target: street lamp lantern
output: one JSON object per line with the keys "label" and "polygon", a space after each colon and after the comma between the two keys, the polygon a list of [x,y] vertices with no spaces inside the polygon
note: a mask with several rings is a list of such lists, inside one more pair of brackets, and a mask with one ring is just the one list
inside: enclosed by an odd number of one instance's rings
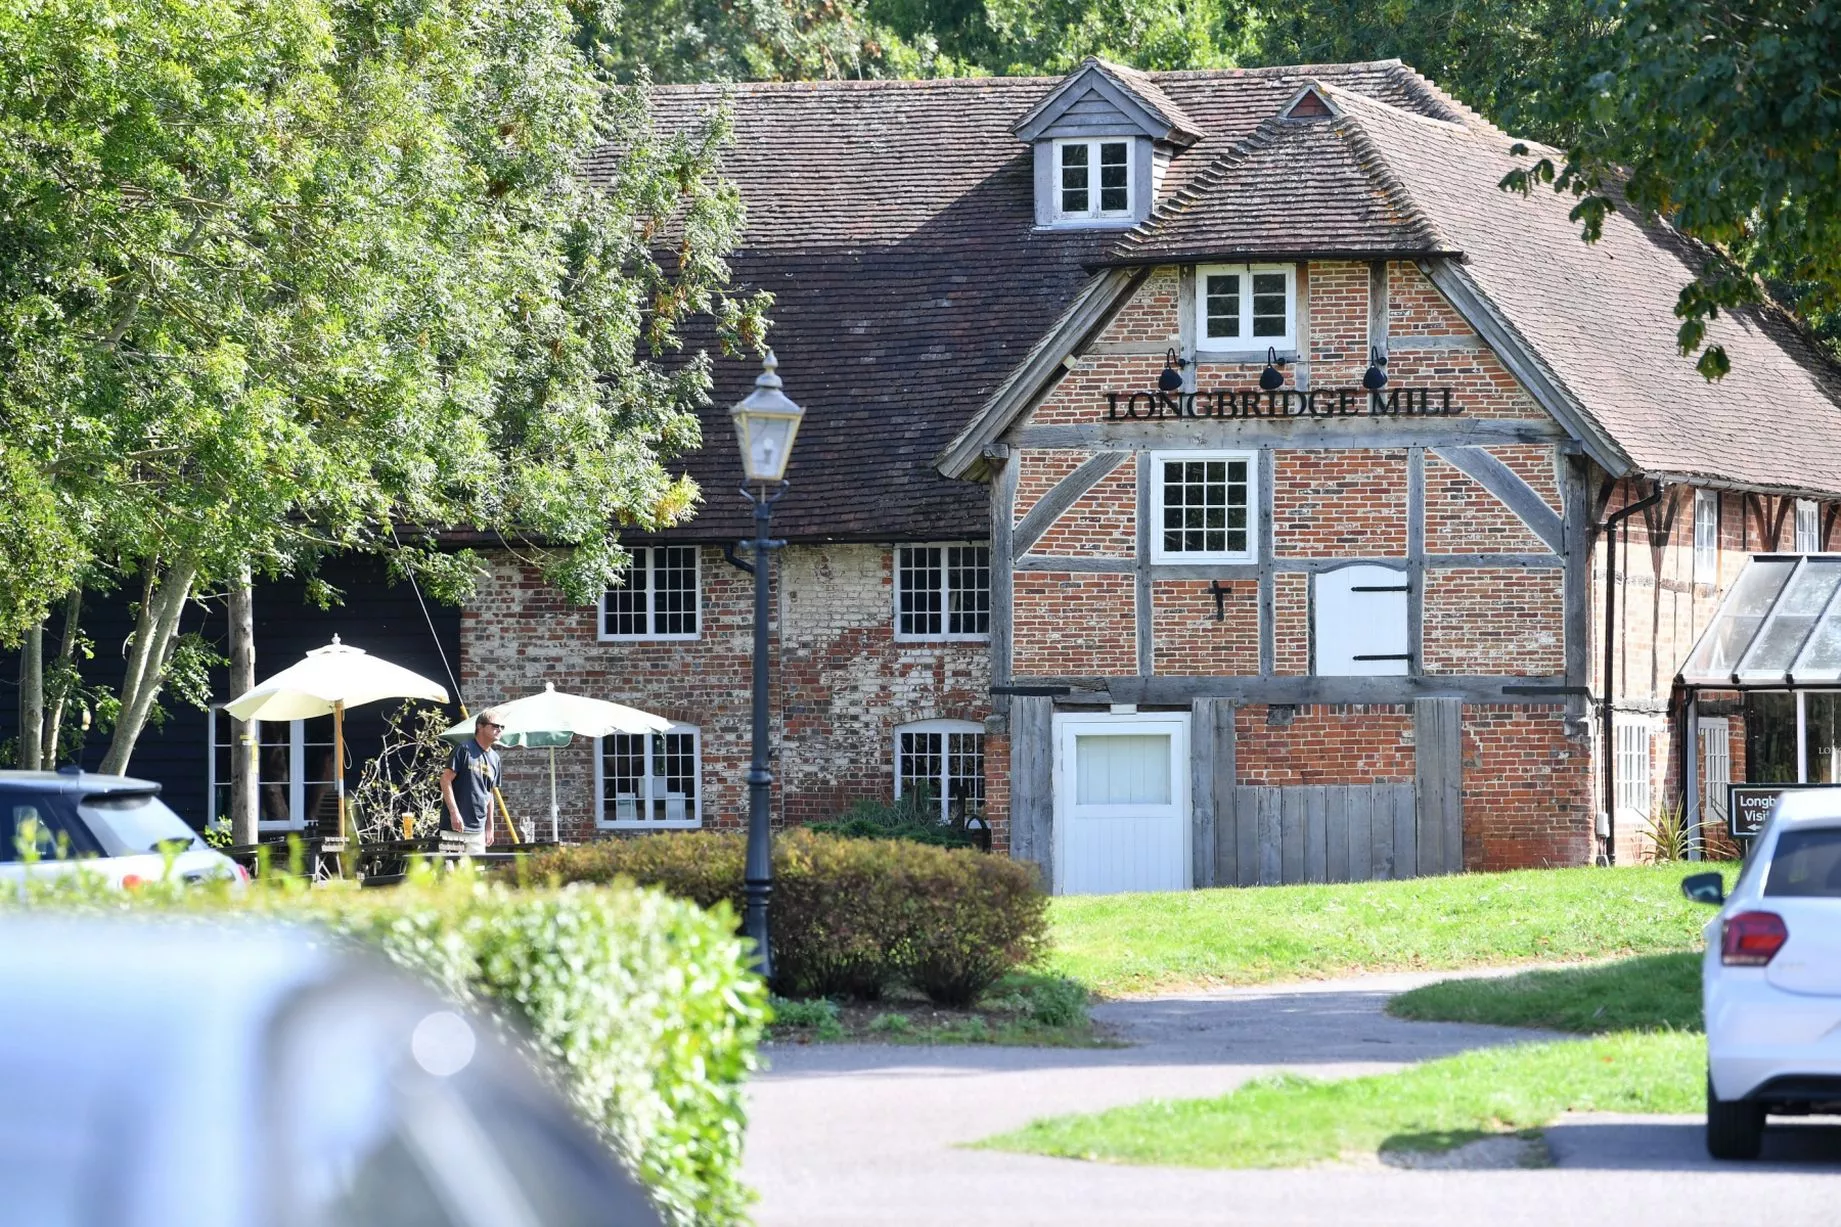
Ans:
{"label": "street lamp lantern", "polygon": [[753,504],[754,539],[740,544],[754,555],[751,565],[729,557],[754,575],[755,589],[752,687],[752,754],[746,780],[749,791],[748,839],[744,878],[745,900],[744,930],[754,943],[756,968],[765,979],[773,978],[767,903],[772,889],[769,813],[771,784],[768,707],[769,675],[770,556],[786,542],[770,538],[771,509],[788,488],[784,476],[803,410],[783,393],[774,354],[769,350],[753,391],[732,409],[747,485],[740,493]]}
{"label": "street lamp lantern", "polygon": [[765,486],[777,484],[783,480],[791,450],[804,410],[783,393],[775,356],[770,349],[763,360],[763,371],[755,382],[754,390],[731,410],[741,450],[744,474],[749,483]]}

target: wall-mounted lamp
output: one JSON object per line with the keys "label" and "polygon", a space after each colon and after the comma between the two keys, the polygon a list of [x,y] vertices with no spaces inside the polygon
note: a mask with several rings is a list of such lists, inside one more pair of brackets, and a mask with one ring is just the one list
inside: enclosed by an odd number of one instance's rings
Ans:
{"label": "wall-mounted lamp", "polygon": [[1385,369],[1388,363],[1388,357],[1376,347],[1371,349],[1371,362],[1362,379],[1362,387],[1372,392],[1378,391],[1387,384],[1389,378]]}
{"label": "wall-mounted lamp", "polygon": [[1259,385],[1262,390],[1269,392],[1278,390],[1283,385],[1283,376],[1281,372],[1284,362],[1277,357],[1275,348],[1269,347],[1267,363],[1259,378]]}
{"label": "wall-mounted lamp", "polygon": [[1180,391],[1182,384],[1182,378],[1180,371],[1189,365],[1187,360],[1178,356],[1174,348],[1169,348],[1166,353],[1166,364],[1158,379],[1158,386],[1161,391],[1167,393]]}

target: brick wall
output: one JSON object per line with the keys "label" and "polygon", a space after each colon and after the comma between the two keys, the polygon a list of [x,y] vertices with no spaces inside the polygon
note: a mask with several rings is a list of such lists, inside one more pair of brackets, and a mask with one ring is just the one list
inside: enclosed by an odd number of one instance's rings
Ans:
{"label": "brick wall", "polygon": [[1235,726],[1235,761],[1238,784],[1283,786],[1414,781],[1416,770],[1413,708],[1407,705],[1305,706],[1285,709],[1250,704],[1237,710]]}
{"label": "brick wall", "polygon": [[1524,676],[1556,675],[1564,671],[1563,576],[1558,569],[1461,568],[1426,572],[1423,625],[1424,669],[1426,673]]}
{"label": "brick wall", "polygon": [[1155,674],[1186,676],[1258,674],[1259,667],[1258,583],[1250,580],[1223,581],[1222,620],[1216,620],[1216,606],[1209,579],[1157,580],[1151,585],[1155,618],[1151,629]]}
{"label": "brick wall", "polygon": [[[892,627],[892,550],[884,545],[793,546],[783,552],[773,620],[772,736],[777,749],[773,811],[776,823],[829,818],[853,798],[892,796],[894,730],[898,724],[937,717],[983,721],[988,714],[989,650],[986,643],[896,643]],[[570,607],[532,571],[504,555],[491,556],[486,576],[462,617],[461,674],[468,694],[477,705],[536,692],[548,681],[561,690],[624,702],[700,728],[704,827],[744,826],[750,730],[753,580],[725,564],[718,549],[701,549],[702,633],[695,641],[597,642],[595,609]],[[581,739],[556,754],[564,837],[593,836],[594,761],[591,742]],[[548,815],[547,753],[516,749],[505,752],[507,805],[515,815]]]}
{"label": "brick wall", "polygon": [[1568,736],[1561,708],[1469,705],[1464,708],[1462,738],[1464,765],[1463,804],[1466,869],[1490,871],[1590,863],[1593,846],[1593,824],[1597,808],[1592,795],[1591,746],[1582,738]]}
{"label": "brick wall", "polygon": [[1357,387],[1369,361],[1369,269],[1363,262],[1312,263],[1309,268],[1309,340],[1311,384],[1315,387]]}
{"label": "brick wall", "polygon": [[1309,600],[1310,578],[1306,573],[1278,573],[1274,577],[1274,671],[1281,675],[1301,676],[1310,673],[1310,615]]}
{"label": "brick wall", "polygon": [[1078,677],[1131,676],[1137,672],[1136,637],[1136,593],[1134,576],[1122,574],[1072,574],[1017,572],[1013,579],[1013,672],[1019,676]]}
{"label": "brick wall", "polygon": [[1274,551],[1281,556],[1324,557],[1347,556],[1406,556],[1407,498],[1406,454],[1404,450],[1352,450],[1274,452]]}
{"label": "brick wall", "polygon": [[1137,465],[1129,458],[1073,503],[1031,547],[1030,553],[1045,555],[1131,557],[1136,554]]}
{"label": "brick wall", "polygon": [[[1425,457],[1426,543],[1427,553],[1467,553],[1550,552],[1547,545],[1492,493],[1458,469],[1430,452]],[[1487,450],[1529,484],[1556,513],[1563,512],[1554,469],[1554,453],[1551,448],[1527,447],[1494,447]]]}

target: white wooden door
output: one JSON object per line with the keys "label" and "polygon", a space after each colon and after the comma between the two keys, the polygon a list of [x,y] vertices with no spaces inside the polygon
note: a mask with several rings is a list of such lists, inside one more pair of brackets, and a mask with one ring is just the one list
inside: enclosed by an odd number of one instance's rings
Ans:
{"label": "white wooden door", "polygon": [[1191,883],[1188,747],[1188,716],[1182,713],[1127,715],[1070,714],[1056,715],[1055,801],[1056,893],[1075,894],[1188,889]]}
{"label": "white wooden door", "polygon": [[1727,787],[1731,782],[1730,735],[1728,720],[1723,717],[1701,717],[1697,726],[1701,753],[1700,787],[1702,799],[1702,820],[1712,831],[1725,830],[1727,823]]}

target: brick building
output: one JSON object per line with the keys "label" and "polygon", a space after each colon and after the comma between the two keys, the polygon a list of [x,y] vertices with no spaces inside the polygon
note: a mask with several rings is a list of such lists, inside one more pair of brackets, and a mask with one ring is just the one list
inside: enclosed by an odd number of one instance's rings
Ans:
{"label": "brick building", "polygon": [[[1675,350],[1674,298],[1703,256],[1688,241],[1619,208],[1594,246],[1581,243],[1567,197],[1498,188],[1517,164],[1510,138],[1399,62],[1145,74],[1092,60],[1065,78],[734,86],[735,145],[727,163],[750,215],[735,279],[775,294],[772,337],[788,393],[807,410],[773,528],[787,540],[773,598],[775,822],[831,818],[853,800],[915,790],[984,812],[1003,851],[1038,862],[1057,890],[1088,891],[1347,879],[1631,858],[1659,804],[1686,795],[1709,816],[1754,759],[1815,780],[1841,757],[1832,696],[1681,687],[1682,665],[1754,552],[1817,554],[1830,544],[1841,486],[1841,372],[1787,315],[1770,304],[1713,321],[1734,370],[1710,385]],[[559,756],[566,832],[574,837],[744,822],[752,581],[724,558],[750,527],[726,415],[756,371],[727,361],[689,466],[706,500],[691,523],[633,542],[630,582],[593,609],[572,608],[506,554],[459,617],[460,681],[474,703],[555,686],[649,707],[678,722],[670,735],[579,744]],[[543,763],[511,753],[507,791],[515,810],[548,807]],[[675,86],[654,91],[660,125],[683,125],[726,91]]]}

